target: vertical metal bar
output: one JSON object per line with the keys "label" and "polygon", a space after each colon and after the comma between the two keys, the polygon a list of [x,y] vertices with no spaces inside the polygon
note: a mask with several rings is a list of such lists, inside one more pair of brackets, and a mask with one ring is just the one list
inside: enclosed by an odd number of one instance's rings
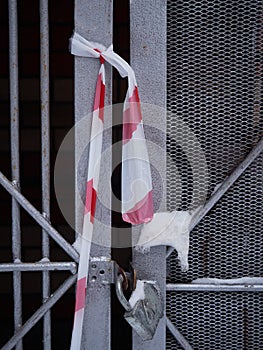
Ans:
{"label": "vertical metal bar", "polygon": [[[20,187],[19,154],[19,93],[18,70],[18,41],[17,18],[17,0],[9,0],[9,59],[10,81],[10,114],[11,140],[11,169],[13,186],[19,189]],[[14,262],[17,263],[21,262],[21,239],[20,216],[20,208],[18,203],[12,196],[12,250]],[[22,324],[22,301],[21,278],[21,272],[13,271],[13,278],[14,300],[14,324],[15,332],[18,331]],[[21,339],[16,346],[16,350],[22,350],[23,347]]]}
{"label": "vertical metal bar", "polygon": [[[156,152],[156,148],[151,145],[155,144],[165,152],[166,148],[166,115],[165,111],[166,105],[166,1],[162,0],[146,0],[142,2],[139,0],[134,0],[130,2],[130,39],[131,65],[135,72],[137,80],[141,100],[152,105],[159,106],[160,113],[154,117],[149,113],[144,113],[143,118],[146,134],[147,137],[147,126],[151,127],[155,126],[157,131],[151,134],[151,141],[148,146],[150,161],[153,164],[158,162],[158,169],[159,173],[156,177],[153,172],[153,187],[157,189],[160,185],[160,179],[166,179],[166,160],[164,155]],[[151,248],[150,252],[143,254],[134,250],[133,253],[133,264],[138,274],[138,278],[145,279],[156,280],[160,287],[164,304],[166,299],[166,273],[165,250],[163,246]],[[133,335],[133,349],[140,350],[149,350],[154,349],[165,350],[166,321],[164,316],[160,321],[155,335],[153,339],[149,341],[143,341],[134,330]],[[160,198],[154,198],[162,204],[159,210],[166,210],[166,205],[165,182],[163,188],[163,193],[159,193]],[[133,228],[133,237],[138,232],[138,228]]]}
{"label": "vertical metal bar", "polygon": [[[86,177],[88,160],[82,151],[88,144],[90,133],[90,114],[93,109],[93,101],[98,73],[100,65],[99,60],[79,57],[75,57],[75,156],[75,167],[76,171],[75,180],[76,206],[75,210],[76,230],[76,234],[81,234],[84,211],[83,203],[81,199],[85,197]],[[111,314],[110,309],[110,297],[111,289],[109,284],[101,285],[98,280],[91,282],[92,278],[88,281],[87,290],[86,306],[84,318],[83,333],[81,349],[99,349],[103,350],[110,349],[111,336],[110,335],[110,318]],[[75,0],[75,30],[86,39],[100,43],[108,47],[112,42],[112,18],[113,14],[112,1],[104,0],[91,1],[87,0]],[[98,198],[106,198],[103,194],[107,193],[109,198],[111,197],[110,192],[109,180],[111,177],[111,152],[112,136],[110,127],[111,123],[111,112],[109,107],[104,119],[103,151],[109,149],[108,157],[102,161],[101,168],[101,179],[98,191]],[[110,202],[107,206],[97,201],[96,208],[96,216],[93,235],[93,240],[98,242],[102,232],[109,238],[111,235],[111,221]],[[107,243],[105,246],[92,243],[91,250],[91,257],[102,256],[110,258],[111,254],[111,248]],[[106,76],[106,91],[105,106],[112,105],[112,100],[111,93],[112,89],[111,68],[108,64],[105,64]],[[79,128],[77,123],[84,117],[86,117],[86,122],[81,124]],[[85,144],[83,148],[83,141]]]}
{"label": "vertical metal bar", "polygon": [[[40,81],[41,103],[41,149],[42,153],[41,157],[42,169],[42,207],[43,215],[49,222],[50,216],[50,141],[49,100],[49,34],[48,11],[48,0],[40,0],[40,75],[41,73]],[[43,319],[43,344],[45,350],[51,350],[51,314],[48,310]],[[45,302],[50,295],[50,280],[49,271],[43,271],[42,276],[43,289],[42,290],[43,302]],[[50,248],[49,247],[49,238],[46,231],[42,229],[42,252],[43,258],[47,261],[49,261]]]}

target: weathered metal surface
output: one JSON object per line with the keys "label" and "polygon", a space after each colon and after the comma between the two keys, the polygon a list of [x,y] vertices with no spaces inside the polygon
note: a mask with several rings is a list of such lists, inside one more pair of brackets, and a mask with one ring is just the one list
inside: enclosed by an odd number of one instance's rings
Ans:
{"label": "weathered metal surface", "polygon": [[23,272],[29,271],[27,272],[34,271],[66,271],[68,270],[75,275],[77,267],[76,263],[72,262],[43,262],[39,261],[41,262],[29,263],[4,263],[0,264],[0,272],[25,271]]}
{"label": "weathered metal surface", "polygon": [[167,327],[179,344],[181,345],[182,349],[187,350],[193,350],[193,349],[186,339],[179,331],[175,325],[168,319],[170,318],[166,318]]}
{"label": "weathered metal surface", "polygon": [[202,292],[263,292],[263,285],[259,284],[249,285],[245,285],[241,284],[237,285],[229,285],[223,284],[219,285],[211,284],[185,284],[180,283],[176,284],[167,284],[167,291],[182,292],[182,291],[193,292],[199,291]]}
{"label": "weathered metal surface", "polygon": [[[49,27],[48,4],[48,0],[40,0],[40,77],[41,107],[41,145],[42,185],[42,207],[43,215],[48,221],[50,218],[50,127],[49,104]],[[51,350],[51,315],[49,310],[45,315],[43,321],[43,340],[44,350]],[[43,289],[42,293],[43,299],[43,303],[50,296],[50,280],[49,271],[43,271],[42,279]],[[49,259],[50,250],[49,247],[49,238],[48,233],[42,230],[42,254],[44,258]]]}
{"label": "weathered metal surface", "polygon": [[43,216],[17,189],[13,187],[9,180],[0,172],[0,183],[17,201],[31,216],[35,220],[61,247],[68,255],[72,257],[74,261],[78,262],[79,256],[76,250],[71,246]]}
{"label": "weathered metal surface", "polygon": [[89,283],[98,283],[102,285],[111,284],[115,283],[117,271],[117,266],[116,262],[107,257],[100,256],[102,257],[93,257],[90,259],[90,263],[89,272],[90,270],[89,279]]}
{"label": "weathered metal surface", "polygon": [[[18,39],[17,16],[17,0],[9,0],[9,59],[10,81],[10,128],[11,162],[12,184],[18,191],[20,188],[20,178],[19,145],[19,91],[18,68]],[[20,215],[20,211],[19,204],[13,196],[12,201],[12,245],[13,261],[21,261],[21,238]],[[13,273],[13,286],[14,308],[14,327],[15,331],[18,331],[22,323],[22,301],[21,278],[21,273],[17,271]],[[22,350],[23,346],[21,341],[19,341],[16,346],[16,350]]]}
{"label": "weathered metal surface", "polygon": [[[202,208],[196,214],[194,218],[191,223],[190,230],[191,232],[194,228],[216,204],[229,189],[238,179],[245,171],[249,166],[261,153],[263,149],[263,138],[258,143],[245,158],[237,167],[223,182]],[[168,258],[174,249],[170,247],[167,252],[166,258]]]}
{"label": "weathered metal surface", "polygon": [[[130,3],[130,39],[131,65],[135,72],[138,82],[138,86],[142,103],[147,103],[159,106],[165,109],[166,105],[166,1],[162,0],[146,1],[142,2],[138,0],[135,0]],[[137,251],[133,250],[133,264],[138,274],[138,279],[152,280],[156,280],[160,288],[163,300],[165,301],[165,273],[166,275],[165,259],[166,247],[156,247],[151,249],[149,253],[143,254]],[[165,134],[166,126],[166,115],[164,111],[154,120],[149,116],[143,115],[146,138],[151,137],[152,143],[158,145],[160,149],[166,150],[166,138]],[[160,153],[154,151],[156,150],[150,143],[148,147],[150,162],[158,161],[159,165],[160,173],[153,173],[153,188],[163,188],[156,196],[154,201],[155,209],[161,210],[165,210],[165,186],[160,186],[160,179],[165,179],[166,175],[166,163],[165,156],[160,157]],[[152,340],[144,342],[136,332],[133,332],[133,349],[140,350],[165,349],[165,341],[166,327],[165,316],[160,321],[154,337]],[[140,229],[139,227],[133,228],[133,237],[137,236]],[[155,125],[155,130],[149,128]]]}
{"label": "weathered metal surface", "polygon": [[66,280],[46,301],[32,316],[28,319],[18,331],[4,346],[1,350],[11,350],[29,331],[45,314],[66,292],[75,282],[77,277],[76,275],[73,275]]}
{"label": "weathered metal surface", "polygon": [[[83,142],[88,146],[90,133],[90,114],[93,109],[93,102],[98,72],[100,64],[99,60],[77,57],[75,59],[75,121],[76,123],[84,117],[88,117],[85,130],[79,130],[76,125],[75,150],[75,158],[77,163],[75,165],[75,179],[76,183],[75,190],[76,200],[75,209],[76,233],[81,235],[84,209],[82,200],[85,196],[86,185],[87,167],[88,162],[87,155],[79,155]],[[87,286],[87,302],[84,320],[84,325],[82,343],[82,349],[110,349],[110,285],[103,285],[89,282]],[[112,43],[112,1],[103,0],[95,1],[77,0],[75,3],[75,30],[81,35],[88,40],[101,43],[107,47]],[[96,211],[96,217],[93,236],[95,241],[100,236],[102,231],[109,238],[111,234],[111,218],[110,209],[97,200]],[[111,151],[108,156],[102,163],[98,196],[105,198],[105,194],[111,191],[109,187],[111,175]],[[110,258],[110,246],[106,247],[98,245],[92,244],[91,251],[91,257],[98,257],[102,256]],[[111,105],[111,68],[106,63],[106,93],[105,106]],[[103,144],[103,151],[111,146],[111,133],[109,129],[111,118],[106,117],[104,123],[104,128],[108,130],[104,133]],[[88,148],[87,146],[86,150],[88,155]],[[82,135],[85,137],[78,137]]]}
{"label": "weathered metal surface", "polygon": [[[167,141],[168,156],[167,167],[167,210],[192,210],[203,206],[192,222],[192,232],[190,236],[189,269],[186,273],[180,270],[175,251],[167,260],[167,284],[166,312],[172,323],[177,327],[193,348],[217,350],[252,349],[260,348],[263,334],[261,325],[263,300],[262,287],[259,283],[227,285],[226,280],[237,279],[247,276],[261,278],[263,274],[262,261],[262,242],[259,238],[262,231],[262,211],[260,207],[263,192],[262,181],[262,134],[262,101],[259,97],[262,93],[262,14],[263,9],[261,0],[248,0],[221,2],[215,1],[167,0],[167,107],[171,113],[167,114],[167,131],[170,137]],[[195,175],[188,156],[178,145],[178,137],[187,140],[191,155],[195,156],[198,149],[185,132],[178,130],[174,116],[184,121],[198,139],[206,164],[199,178]],[[169,331],[167,332],[166,349],[182,349]],[[196,280],[209,278],[222,280],[222,284],[200,283]],[[207,176],[207,194],[208,202],[204,204],[206,192],[202,181]],[[194,185],[197,189],[195,194]]]}

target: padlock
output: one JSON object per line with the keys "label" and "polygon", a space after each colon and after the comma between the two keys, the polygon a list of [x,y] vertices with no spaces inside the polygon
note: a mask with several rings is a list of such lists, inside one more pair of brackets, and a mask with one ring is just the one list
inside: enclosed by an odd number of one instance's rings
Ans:
{"label": "padlock", "polygon": [[144,294],[144,298],[136,301],[133,307],[125,297],[123,293],[122,287],[123,277],[120,275],[117,280],[116,287],[116,292],[119,299],[126,311],[124,317],[126,320],[143,340],[148,340],[152,339],[154,335],[160,319],[163,317],[164,309],[164,304],[160,292],[159,288],[156,282],[152,281],[139,281],[143,284]]}

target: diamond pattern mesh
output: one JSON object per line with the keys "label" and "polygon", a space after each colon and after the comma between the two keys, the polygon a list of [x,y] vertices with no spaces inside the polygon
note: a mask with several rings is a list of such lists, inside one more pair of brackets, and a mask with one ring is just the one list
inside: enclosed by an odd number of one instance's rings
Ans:
{"label": "diamond pattern mesh", "polygon": [[167,269],[168,273],[167,278],[169,283],[183,282],[187,282],[197,278],[207,277],[216,278],[237,278],[245,276],[263,277],[263,248],[262,229],[263,215],[261,206],[263,195],[263,180],[262,169],[263,155],[261,155],[230,189],[219,202],[192,232],[190,236],[189,271],[183,274],[177,264],[176,254],[173,254],[168,260]]}
{"label": "diamond pattern mesh", "polygon": [[[167,107],[169,111],[167,123],[167,148],[168,152],[167,165],[167,204],[169,210],[187,210],[195,208],[204,202],[206,194],[204,181],[206,170],[208,174],[207,192],[208,198],[217,185],[223,181],[248,153],[262,136],[262,91],[263,15],[263,0],[254,0],[224,1],[168,0],[167,7]],[[247,276],[263,276],[263,240],[261,239],[263,216],[262,212],[263,178],[262,165],[263,155],[261,155],[219,202],[209,214],[191,233],[190,255],[189,260],[190,268],[188,273],[181,273],[177,263],[176,253],[172,254],[167,263],[167,280],[171,283],[189,282],[194,279],[203,277],[232,278]],[[263,349],[260,340],[263,335],[263,311],[263,295],[250,293],[181,293],[168,292],[167,314],[196,349]],[[197,145],[185,132],[185,128],[178,128],[178,119],[184,121],[195,135],[203,152],[206,162],[200,162],[199,177],[195,176],[191,161],[197,152]],[[176,342],[168,332],[167,349],[177,349]],[[180,146],[183,142],[188,143],[187,150]]]}
{"label": "diamond pattern mesh", "polygon": [[[216,292],[193,292],[189,293],[185,292],[180,292],[175,295],[169,292],[167,298],[167,310],[170,316],[171,321],[176,325],[180,332],[186,336],[188,341],[194,349],[201,350],[209,350],[213,349],[220,350],[239,350],[243,349],[262,350],[262,338],[263,334],[262,323],[262,313],[263,303],[262,296],[256,293]],[[181,349],[171,334],[167,330],[167,344],[166,349]]]}

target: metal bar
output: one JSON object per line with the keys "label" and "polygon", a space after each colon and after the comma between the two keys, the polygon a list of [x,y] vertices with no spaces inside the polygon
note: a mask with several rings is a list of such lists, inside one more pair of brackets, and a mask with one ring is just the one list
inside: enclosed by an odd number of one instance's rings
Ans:
{"label": "metal bar", "polygon": [[78,262],[79,258],[79,254],[51,225],[35,207],[17,190],[3,174],[4,173],[0,172],[0,183],[17,201],[31,216],[41,227],[45,229],[45,230],[58,244],[70,257],[72,257],[75,262]]}
{"label": "metal bar", "polygon": [[[19,92],[18,69],[18,41],[17,18],[17,0],[9,0],[9,59],[10,81],[10,129],[11,140],[10,138],[11,146],[11,165],[12,181],[13,185],[19,190],[20,186],[19,142]],[[12,248],[13,258],[15,262],[21,262],[21,239],[20,216],[20,208],[18,203],[15,198],[12,197]],[[22,325],[22,302],[21,279],[21,273],[18,271],[13,272],[13,282],[14,314],[14,327],[16,333]],[[16,350],[22,350],[23,346],[22,341],[19,341],[16,346]]]}
{"label": "metal bar", "polygon": [[186,339],[179,331],[175,326],[170,320],[167,316],[166,319],[166,323],[167,327],[171,333],[184,350],[193,350],[193,349],[189,343]]}
{"label": "metal bar", "polygon": [[12,338],[5,344],[1,350],[11,350],[30,330],[45,314],[65,293],[75,282],[77,277],[77,275],[73,275],[66,280],[46,301],[26,322]]}
{"label": "metal bar", "polygon": [[[99,61],[80,57],[75,57],[75,142],[75,197],[76,201],[75,209],[76,233],[81,235],[84,213],[83,202],[81,198],[85,198],[87,166],[88,162],[83,153],[83,142],[87,146],[89,142],[90,128],[90,122],[86,123],[82,130],[77,127],[81,119],[86,116],[86,120],[90,120],[90,115],[87,119],[87,113],[91,113],[93,109],[93,98],[95,91],[97,78],[100,65]],[[108,284],[103,284],[99,283],[99,278],[95,281],[87,284],[87,292],[81,349],[101,349],[105,350],[111,348],[111,286]],[[101,43],[107,47],[112,43],[112,11],[113,1],[103,0],[90,1],[84,0],[75,0],[75,30],[87,39]],[[91,257],[106,257],[110,258],[111,254],[110,240],[104,246],[101,240],[101,233],[110,237],[111,235],[111,204],[103,202],[97,201],[96,208],[96,223],[93,234],[93,242],[101,242],[101,244],[91,244]],[[105,133],[103,137],[103,150],[110,150],[101,163],[101,174],[103,174],[103,179],[100,183],[98,190],[98,198],[111,197],[110,188],[104,179],[110,179],[112,174],[111,155],[112,140],[111,129],[111,108],[107,107],[105,112],[104,127]],[[105,106],[110,106],[112,102],[112,70],[109,64],[105,64],[106,76],[106,89]],[[105,20],[100,21],[102,14]]]}
{"label": "metal bar", "polygon": [[[195,227],[204,217],[217,203],[235,182],[245,171],[254,160],[259,156],[263,149],[263,137],[241,163],[237,167],[231,174],[229,177],[227,177],[221,185],[215,192],[200,211],[197,212],[191,223],[190,228],[191,232]],[[168,258],[173,251],[175,249],[170,246],[167,252],[166,258]]]}
{"label": "metal bar", "polygon": [[183,291],[192,292],[225,292],[263,292],[263,285],[259,284],[249,285],[244,285],[240,284],[238,285],[234,285],[220,284],[222,285],[214,284],[167,284],[166,288],[168,293],[172,291],[177,292],[185,292]]}
{"label": "metal bar", "polygon": [[[41,103],[41,131],[42,171],[42,207],[43,215],[48,221],[50,218],[50,142],[49,138],[50,138],[49,91],[49,34],[48,11],[48,0],[40,0],[40,81]],[[45,315],[43,321],[43,345],[45,350],[51,350],[51,315],[49,310]],[[50,281],[49,270],[42,272],[42,279],[43,289],[42,288],[43,303],[50,296]],[[42,228],[42,254],[44,258],[49,260],[50,251],[49,244],[49,237],[47,232]]]}
{"label": "metal bar", "polygon": [[[160,0],[148,0],[144,1],[136,0],[130,1],[130,51],[131,65],[135,72],[139,89],[141,101],[144,101],[153,106],[159,106],[158,112],[148,113],[143,113],[143,119],[146,135],[148,134],[148,142],[147,146],[152,167],[159,170],[153,174],[153,188],[160,188],[160,179],[166,179],[166,159],[165,152],[161,153],[156,149],[162,150],[166,150],[166,94],[167,90],[166,73],[166,56],[167,52],[166,41],[166,1]],[[166,300],[166,248],[162,246],[151,248],[150,252],[144,254],[133,248],[133,265],[137,272],[139,279],[153,280],[157,281],[161,291],[161,295],[165,306]],[[148,341],[143,341],[137,333],[133,330],[133,350],[150,350],[154,349],[163,350],[166,348],[166,321],[164,316],[160,321],[153,339]],[[162,190],[156,192],[155,202],[154,204],[158,206],[158,210],[166,211],[166,204],[165,181]],[[132,237],[139,237],[140,228],[132,226]],[[156,128],[154,132],[148,131],[151,127]],[[142,110],[146,107],[142,105]]]}
{"label": "metal bar", "polygon": [[0,264],[0,272],[25,271],[24,272],[30,271],[28,272],[37,271],[65,271],[69,270],[71,273],[75,274],[77,269],[77,267],[76,263],[72,262],[43,262],[39,261],[41,262],[29,263],[4,263]]}

